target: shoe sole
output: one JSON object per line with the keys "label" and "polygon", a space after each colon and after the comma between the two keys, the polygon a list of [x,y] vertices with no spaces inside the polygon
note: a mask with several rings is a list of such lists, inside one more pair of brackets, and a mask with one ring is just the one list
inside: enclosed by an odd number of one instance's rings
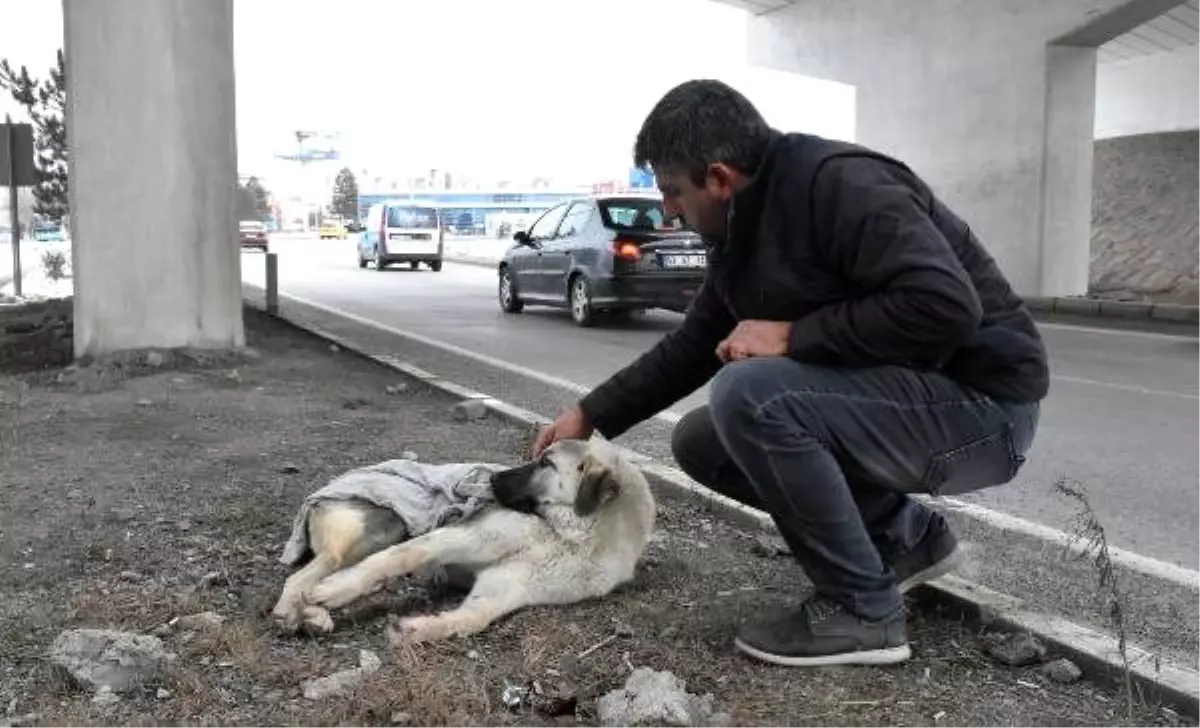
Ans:
{"label": "shoe sole", "polygon": [[764,662],[787,667],[815,667],[845,665],[862,665],[873,666],[897,664],[908,660],[911,656],[911,650],[908,644],[896,647],[819,656],[795,656],[779,655],[765,652],[735,638],[735,647],[747,655]]}
{"label": "shoe sole", "polygon": [[945,575],[958,567],[962,560],[961,550],[956,546],[952,552],[941,560],[901,581],[897,586],[899,593],[904,594],[916,587]]}

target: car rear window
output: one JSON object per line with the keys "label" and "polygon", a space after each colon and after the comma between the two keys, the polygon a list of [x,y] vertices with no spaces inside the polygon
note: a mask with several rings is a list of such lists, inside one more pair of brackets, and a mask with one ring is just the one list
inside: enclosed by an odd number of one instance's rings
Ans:
{"label": "car rear window", "polygon": [[388,211],[388,228],[415,229],[426,229],[439,227],[437,211],[431,208],[409,207],[391,207]]}
{"label": "car rear window", "polygon": [[239,224],[241,231],[252,232],[261,231],[265,229],[265,224],[260,222],[244,221]]}
{"label": "car rear window", "polygon": [[666,222],[664,209],[661,201],[650,199],[617,199],[600,201],[599,206],[605,227],[616,229],[643,229],[647,230],[666,229],[676,229],[679,224],[675,221]]}

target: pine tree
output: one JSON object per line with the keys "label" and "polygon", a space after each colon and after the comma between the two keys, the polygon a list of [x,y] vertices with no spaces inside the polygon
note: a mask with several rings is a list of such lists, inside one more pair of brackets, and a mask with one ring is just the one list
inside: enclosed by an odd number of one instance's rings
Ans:
{"label": "pine tree", "polygon": [[40,80],[31,76],[27,67],[22,66],[18,73],[7,60],[0,59],[0,89],[8,92],[15,102],[24,107],[34,128],[35,144],[36,181],[33,190],[35,200],[34,211],[40,218],[52,222],[61,222],[68,214],[68,160],[65,114],[66,74],[62,49],[57,52],[57,66],[50,69],[48,79]]}
{"label": "pine tree", "polygon": [[358,219],[358,199],[359,195],[357,181],[352,171],[348,167],[340,170],[335,179],[332,198],[331,211],[344,220],[353,221]]}
{"label": "pine tree", "polygon": [[268,192],[256,177],[250,176],[245,183],[238,184],[237,209],[238,219],[244,221],[261,221],[271,213],[271,206]]}

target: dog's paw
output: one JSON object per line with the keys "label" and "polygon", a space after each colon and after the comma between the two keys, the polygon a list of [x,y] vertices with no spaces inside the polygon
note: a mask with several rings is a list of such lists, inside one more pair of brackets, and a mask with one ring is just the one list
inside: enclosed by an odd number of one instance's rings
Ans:
{"label": "dog's paw", "polygon": [[303,619],[302,608],[300,604],[285,603],[281,601],[274,608],[271,613],[272,622],[278,632],[289,635],[294,634],[299,630]]}
{"label": "dog's paw", "polygon": [[335,608],[344,606],[350,603],[374,590],[378,586],[365,583],[361,577],[352,570],[345,570],[326,577],[313,587],[307,595],[309,602],[328,608]]}
{"label": "dog's paw", "polygon": [[308,633],[317,634],[330,634],[334,629],[334,624],[329,611],[321,607],[308,605],[303,608],[303,626]]}
{"label": "dog's paw", "polygon": [[427,616],[417,616],[396,619],[392,620],[387,630],[387,635],[390,643],[395,647],[432,641],[442,636],[437,634],[435,618]]}

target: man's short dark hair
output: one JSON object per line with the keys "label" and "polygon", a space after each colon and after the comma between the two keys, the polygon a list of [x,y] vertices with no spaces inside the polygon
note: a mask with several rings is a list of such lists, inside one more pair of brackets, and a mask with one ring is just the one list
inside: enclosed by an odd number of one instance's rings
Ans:
{"label": "man's short dark hair", "polygon": [[634,163],[638,168],[653,167],[657,172],[687,173],[698,186],[704,182],[709,164],[723,163],[745,174],[751,174],[756,170],[769,143],[772,131],[764,118],[746,97],[725,83],[715,80],[690,80],[668,91],[657,103],[645,119],[636,139],[634,150]]}

